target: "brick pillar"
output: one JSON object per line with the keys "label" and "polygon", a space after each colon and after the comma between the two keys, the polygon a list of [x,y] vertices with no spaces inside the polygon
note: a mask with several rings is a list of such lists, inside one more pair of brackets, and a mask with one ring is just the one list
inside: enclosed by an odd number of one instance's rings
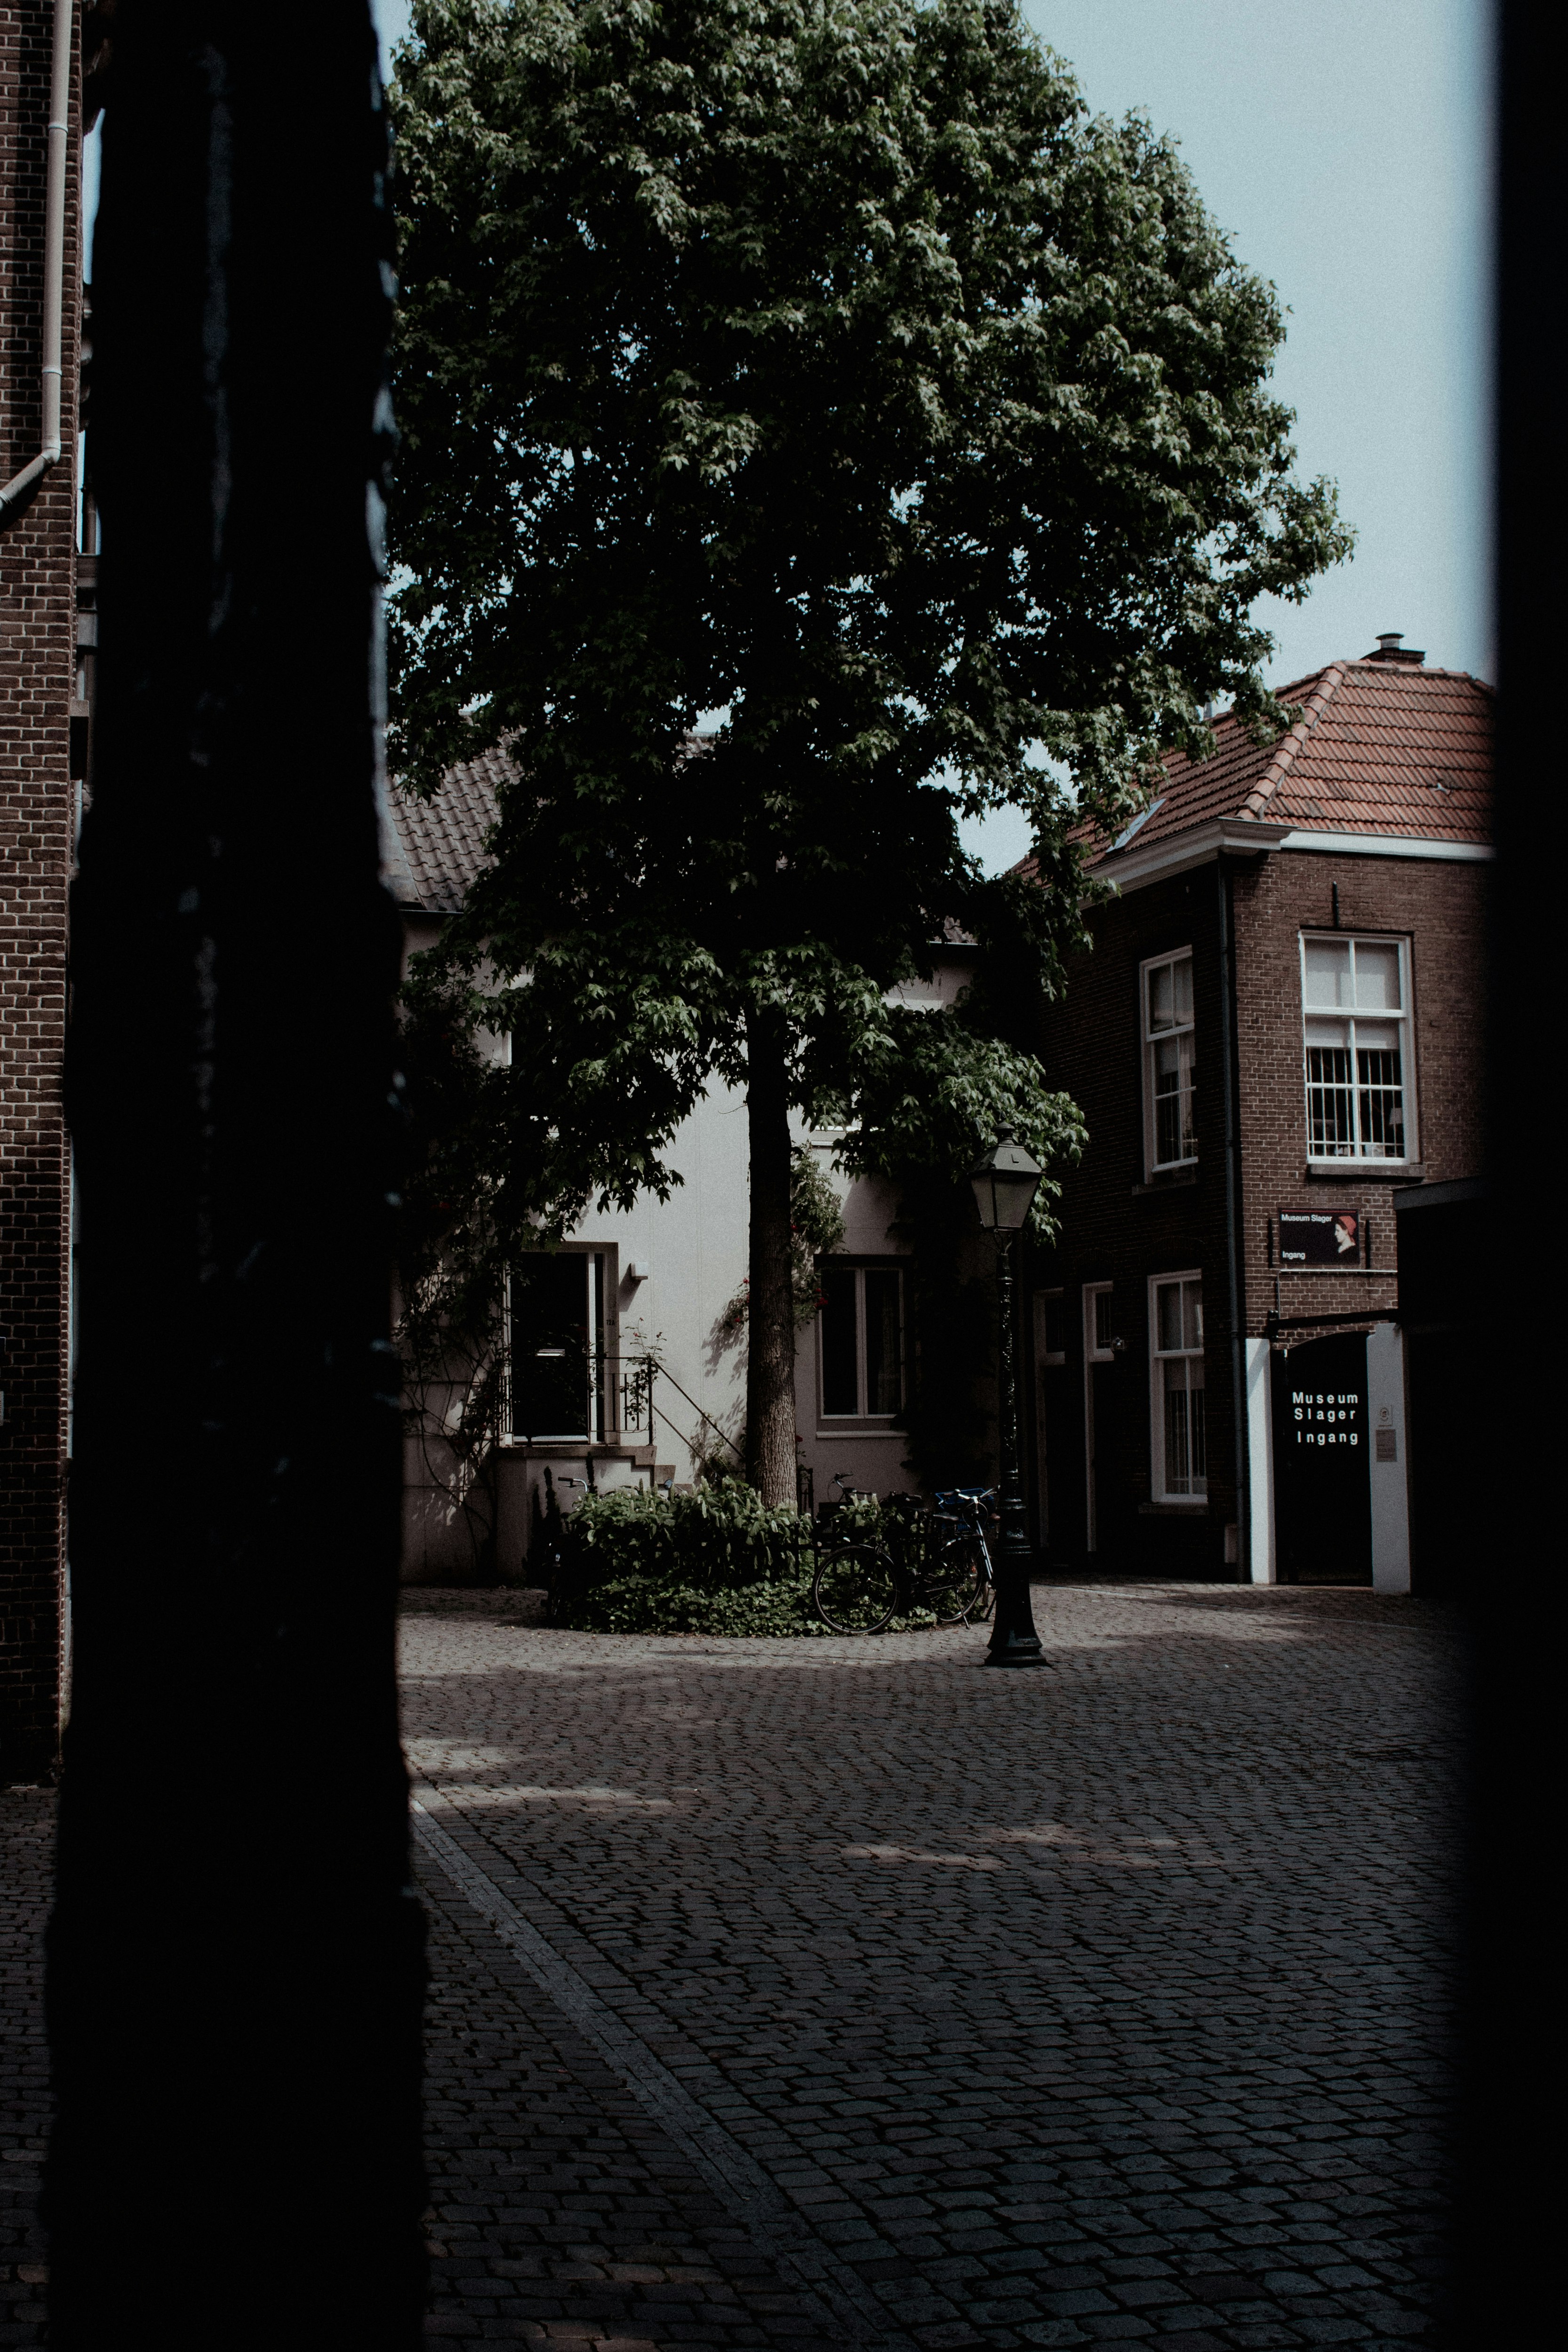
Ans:
{"label": "brick pillar", "polygon": [[[0,1775],[24,1780],[51,1769],[58,1744],[61,1676],[69,1255],[68,1150],[62,1108],[67,965],[67,906],[74,815],[68,740],[75,660],[75,451],[79,268],[79,110],[74,96],[67,171],[61,461],[0,529],[0,1385],[5,1402],[0,1434]],[[0,0],[0,482],[10,481],[40,447],[47,137],[53,22],[51,0]]]}

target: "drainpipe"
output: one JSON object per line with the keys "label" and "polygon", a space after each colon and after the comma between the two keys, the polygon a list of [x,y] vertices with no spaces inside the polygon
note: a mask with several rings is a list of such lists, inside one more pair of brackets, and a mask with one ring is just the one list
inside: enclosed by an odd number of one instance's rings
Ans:
{"label": "drainpipe", "polygon": [[1250,1433],[1248,1425],[1239,1241],[1240,1139],[1237,1105],[1238,1085],[1231,876],[1222,850],[1215,858],[1220,956],[1221,1044],[1225,1166],[1226,1247],[1237,1482],[1237,1579],[1244,1583],[1250,1580]]}
{"label": "drainpipe", "polygon": [[43,441],[39,453],[0,490],[0,529],[4,528],[35,485],[61,457],[62,321],[64,293],[64,228],[74,0],[55,0],[49,114],[47,136],[44,278],[42,395]]}

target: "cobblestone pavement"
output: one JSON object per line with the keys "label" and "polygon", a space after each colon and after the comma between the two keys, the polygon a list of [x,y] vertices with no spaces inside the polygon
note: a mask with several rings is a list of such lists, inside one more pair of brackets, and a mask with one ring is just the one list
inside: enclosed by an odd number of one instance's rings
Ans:
{"label": "cobblestone pavement", "polygon": [[42,1932],[48,1902],[53,1829],[52,1791],[26,1787],[0,1790],[0,2345],[32,2345],[43,2342],[46,2248],[36,2213],[47,2114],[47,2066],[42,2015]]}
{"label": "cobblestone pavement", "polygon": [[516,1595],[411,1593],[404,1626],[405,1736],[425,1797],[435,1962],[430,2052],[436,2292],[431,2336],[671,2352],[689,2345],[999,2347],[1132,2341],[1179,2352],[1304,2345],[1425,2346],[1440,2265],[1456,1658],[1454,1623],[1437,1605],[1350,1591],[1098,1585],[1036,1594],[1055,1673],[987,1672],[976,1633],[773,1643],[583,1636],[536,1629]]}
{"label": "cobblestone pavement", "polygon": [[[1456,1660],[1453,1621],[1436,1605],[1347,1591],[1097,1585],[1037,1592],[1055,1673],[984,1672],[978,1634],[765,1643],[589,1637],[538,1630],[516,1594],[410,1593],[403,1629],[406,1738],[425,1800],[421,1864],[433,1929],[427,2055],[434,2342],[490,2339],[574,2352],[998,2347],[1131,2342],[1178,2352],[1291,2346],[1427,2347],[1440,2268]],[[0,2071],[0,2345],[41,2345],[43,2257],[32,2208],[47,2112],[37,1976],[50,1832],[47,1791],[0,1795],[5,2046]]]}

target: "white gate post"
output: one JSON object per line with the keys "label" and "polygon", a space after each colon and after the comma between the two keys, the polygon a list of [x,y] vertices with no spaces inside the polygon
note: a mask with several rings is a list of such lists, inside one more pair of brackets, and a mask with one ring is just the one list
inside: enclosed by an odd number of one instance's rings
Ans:
{"label": "white gate post", "polygon": [[1248,1338],[1245,1342],[1247,1459],[1243,1470],[1248,1483],[1248,1577],[1254,1584],[1272,1584],[1277,1580],[1272,1443],[1270,1348],[1267,1338]]}
{"label": "white gate post", "polygon": [[1408,1507],[1404,1333],[1397,1325],[1386,1322],[1376,1325],[1367,1340],[1368,1412],[1371,1454],[1369,1465],[1373,1583],[1379,1592],[1407,1593],[1411,1586]]}

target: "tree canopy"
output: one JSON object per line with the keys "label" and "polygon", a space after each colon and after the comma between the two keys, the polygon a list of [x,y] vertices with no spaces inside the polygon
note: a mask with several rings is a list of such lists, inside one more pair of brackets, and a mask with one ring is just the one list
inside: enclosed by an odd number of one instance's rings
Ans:
{"label": "tree canopy", "polygon": [[[1283,323],[1273,290],[1237,263],[1168,141],[1089,115],[1068,70],[999,0],[416,0],[394,93],[402,230],[393,646],[395,763],[408,788],[430,793],[452,761],[502,741],[514,761],[486,874],[415,992],[427,1018],[510,1027],[513,1059],[487,1084],[489,1215],[513,1234],[679,1180],[665,1155],[676,1125],[715,1078],[746,1087],[752,1123],[750,1438],[770,1498],[794,1475],[787,1220],[790,1112],[845,1125],[851,1164],[943,1153],[954,1170],[1006,1118],[1047,1160],[1077,1138],[1076,1116],[1033,1057],[1021,1012],[1056,983],[1083,896],[1073,828],[1131,813],[1165,744],[1205,747],[1199,706],[1222,693],[1268,726],[1258,597],[1296,595],[1348,546],[1329,486],[1293,478],[1289,415],[1267,383]],[[937,1013],[893,998],[956,929],[975,939],[1016,988]],[[958,816],[1006,803],[1026,811],[1037,846],[1033,883],[987,882],[959,843]]]}

